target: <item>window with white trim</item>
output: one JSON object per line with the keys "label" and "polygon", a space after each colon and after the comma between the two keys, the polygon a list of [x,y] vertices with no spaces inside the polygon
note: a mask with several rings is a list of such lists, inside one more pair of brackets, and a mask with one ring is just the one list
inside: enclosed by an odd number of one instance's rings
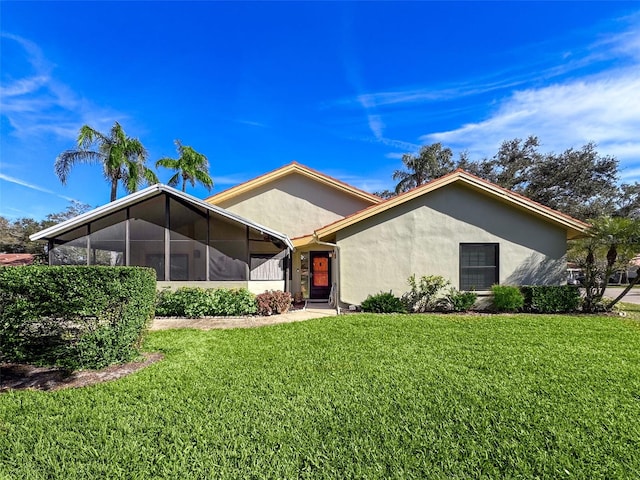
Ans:
{"label": "window with white trim", "polygon": [[460,284],[459,289],[462,291],[468,290],[483,291],[490,290],[493,284],[499,284],[499,247],[497,243],[460,243]]}

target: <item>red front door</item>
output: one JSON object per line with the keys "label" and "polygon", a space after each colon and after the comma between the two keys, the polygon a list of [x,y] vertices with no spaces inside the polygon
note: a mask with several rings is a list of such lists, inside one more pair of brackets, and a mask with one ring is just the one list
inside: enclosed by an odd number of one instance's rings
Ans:
{"label": "red front door", "polygon": [[329,298],[331,287],[331,272],[329,252],[310,252],[311,275],[310,282],[310,299],[322,299]]}

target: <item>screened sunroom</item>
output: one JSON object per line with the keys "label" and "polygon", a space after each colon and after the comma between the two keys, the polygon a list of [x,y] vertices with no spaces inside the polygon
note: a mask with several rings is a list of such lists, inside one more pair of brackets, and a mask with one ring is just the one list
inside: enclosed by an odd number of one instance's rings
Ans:
{"label": "screened sunroom", "polygon": [[49,265],[69,265],[146,266],[155,269],[159,286],[177,286],[186,285],[246,287],[257,293],[270,289],[285,290],[288,286],[290,254],[293,248],[287,236],[240,217],[219,207],[208,204],[170,187],[157,184],[30,236],[32,240],[44,239],[48,241]]}

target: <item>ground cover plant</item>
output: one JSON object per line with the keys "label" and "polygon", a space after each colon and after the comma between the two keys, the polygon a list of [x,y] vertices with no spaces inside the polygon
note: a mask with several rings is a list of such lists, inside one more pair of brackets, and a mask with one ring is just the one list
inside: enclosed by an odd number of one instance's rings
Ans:
{"label": "ground cover plant", "polygon": [[151,333],[144,344],[146,351],[162,351],[165,360],[120,380],[91,387],[50,392],[18,391],[0,394],[0,478],[568,478],[636,478],[640,477],[640,326],[635,318],[543,315],[388,315],[356,314],[255,329],[203,331],[173,330]]}

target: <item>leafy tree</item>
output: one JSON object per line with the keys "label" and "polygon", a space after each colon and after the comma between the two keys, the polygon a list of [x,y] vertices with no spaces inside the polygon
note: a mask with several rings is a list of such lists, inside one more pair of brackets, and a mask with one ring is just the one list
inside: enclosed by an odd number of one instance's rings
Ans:
{"label": "leafy tree", "polygon": [[44,241],[33,241],[29,240],[29,236],[39,231],[57,224],[63,221],[74,217],[89,210],[90,206],[79,202],[73,201],[71,205],[67,207],[65,211],[58,213],[48,214],[43,221],[38,221],[31,218],[19,218],[13,221],[0,216],[0,252],[7,253],[30,253],[41,256],[44,252]]}
{"label": "leafy tree", "polygon": [[452,158],[453,154],[450,148],[443,148],[442,143],[435,143],[431,145],[426,145],[421,148],[417,155],[407,154],[403,154],[402,161],[407,170],[396,170],[393,174],[392,178],[398,182],[395,188],[395,193],[398,194],[404,192],[428,182],[433,179],[438,178],[454,170],[455,168]]}
{"label": "leafy tree", "polygon": [[159,166],[175,170],[177,172],[169,179],[168,184],[174,187],[178,185],[180,178],[182,178],[182,191],[185,192],[187,181],[194,187],[196,181],[203,185],[210,191],[213,186],[213,181],[209,174],[209,164],[206,156],[195,151],[192,147],[183,145],[180,140],[176,140],[175,143],[180,157],[176,159],[168,158],[162,158],[156,162],[156,168]]}
{"label": "leafy tree", "polygon": [[617,216],[640,219],[640,183],[637,182],[633,184],[621,184],[621,192],[618,199],[617,209],[616,214]]}
{"label": "leafy tree", "polygon": [[594,143],[588,143],[578,150],[571,148],[560,154],[548,154],[532,165],[528,177],[528,181],[522,193],[531,199],[579,219],[585,220],[615,213],[615,203],[621,192],[617,184],[618,176],[618,160],[613,157],[599,155]]}
{"label": "leafy tree", "polygon": [[[583,270],[585,277],[583,282],[585,293],[583,304],[583,310],[589,312],[596,311],[602,305],[602,299],[610,278],[616,271],[627,268],[631,259],[640,251],[640,220],[626,218],[606,216],[591,220],[590,237],[573,242],[569,251],[569,259],[574,262]],[[640,276],[636,276],[622,294],[604,307],[608,311],[623,297],[634,284],[640,280]]]}
{"label": "leafy tree", "polygon": [[55,162],[55,171],[62,183],[66,183],[71,168],[78,163],[97,163],[103,166],[104,176],[111,184],[110,202],[116,200],[118,183],[122,182],[126,191],[130,193],[136,191],[143,182],[155,183],[159,180],[153,171],[146,167],[147,151],[138,139],[127,136],[119,123],[115,122],[109,133],[105,134],[98,131],[87,125],[82,126],[79,132],[76,149],[66,151],[59,155]]}
{"label": "leafy tree", "polygon": [[490,172],[485,178],[507,189],[521,193],[524,191],[530,182],[532,171],[536,165],[541,163],[542,156],[537,150],[539,146],[538,138],[534,136],[529,136],[525,141],[518,138],[511,140],[502,142],[497,154],[492,158],[484,168]]}

